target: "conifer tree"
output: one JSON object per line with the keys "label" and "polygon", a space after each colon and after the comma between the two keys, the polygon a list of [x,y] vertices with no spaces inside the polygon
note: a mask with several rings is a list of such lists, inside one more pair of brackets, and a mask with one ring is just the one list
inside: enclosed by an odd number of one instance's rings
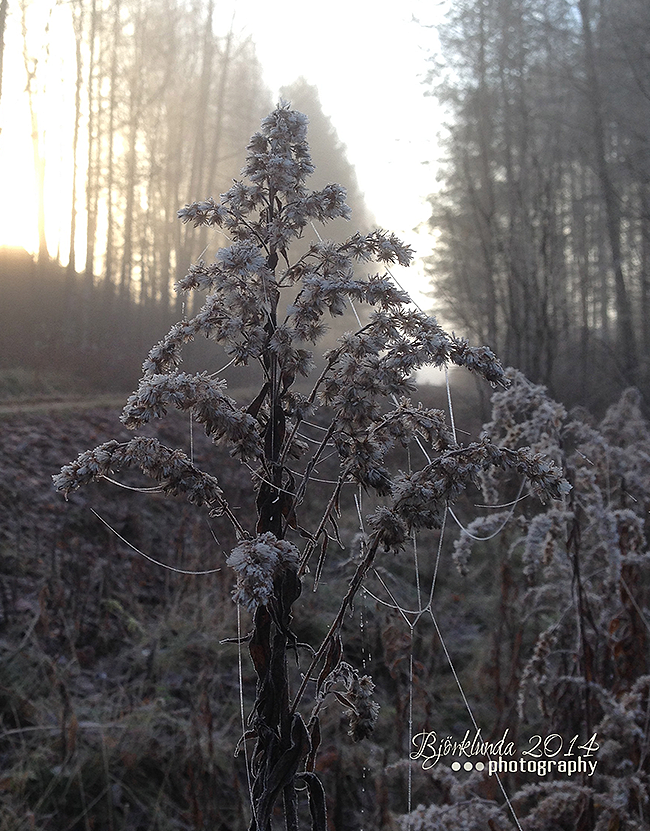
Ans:
{"label": "conifer tree", "polygon": [[[391,264],[409,265],[413,252],[392,234],[379,230],[335,243],[318,239],[301,256],[292,255],[292,244],[313,223],[349,216],[344,189],[335,183],[313,193],[304,185],[313,168],[306,139],[307,118],[282,103],[265,120],[250,142],[242,179],[220,198],[189,204],[178,213],[183,222],[219,227],[232,241],[210,265],[200,260],[177,285],[178,292],[206,291],[205,303],[193,318],[180,320],[148,354],[138,389],[129,397],[121,418],[133,430],[175,408],[190,413],[212,439],[249,467],[256,496],[256,517],[248,524],[238,516],[216,478],[200,470],[188,456],[149,437],[138,436],[125,443],[110,441],[82,454],[55,477],[55,487],[65,495],[81,485],[134,466],[160,483],[163,492],[184,498],[233,523],[239,541],[227,560],[237,576],[233,599],[252,614],[252,629],[246,640],[257,679],[255,699],[242,743],[255,742],[248,761],[253,831],[272,831],[275,806],[281,803],[286,831],[300,827],[299,790],[307,790],[312,829],[326,830],[324,790],[314,770],[320,737],[319,710],[329,696],[349,707],[350,736],[357,741],[370,735],[378,715],[371,679],[343,659],[342,623],[372,564],[387,551],[398,552],[411,531],[440,527],[446,506],[489,467],[517,469],[539,496],[559,497],[569,489],[558,467],[536,452],[498,447],[488,437],[460,446],[441,412],[412,403],[413,373],[422,366],[456,364],[479,374],[493,385],[508,385],[501,365],[489,349],[472,347],[411,306],[408,296],[396,286],[388,270]],[[316,589],[330,544],[338,539],[337,518],[342,492],[349,485],[377,496],[355,572],[320,645],[309,646],[308,659],[292,627],[292,610],[307,580]],[[202,333],[224,347],[235,365],[259,365],[262,386],[250,401],[238,402],[229,396],[224,379],[207,371],[191,375],[180,370],[182,347]],[[323,509],[310,528],[302,527],[301,506],[314,482],[316,467],[333,449],[339,462],[329,492],[317,483]],[[355,303],[359,310],[354,330],[342,336],[317,367],[310,349],[326,332],[326,315],[338,316]],[[414,441],[422,451],[423,465],[401,474],[388,468],[387,453]],[[322,437],[310,446],[299,433],[315,421]],[[291,686],[289,654],[300,660],[299,680]],[[306,710],[307,692],[315,701]]]}

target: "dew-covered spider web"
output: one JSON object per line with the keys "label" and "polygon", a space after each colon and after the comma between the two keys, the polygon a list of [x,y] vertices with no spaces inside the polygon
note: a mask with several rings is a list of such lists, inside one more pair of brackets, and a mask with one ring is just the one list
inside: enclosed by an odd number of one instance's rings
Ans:
{"label": "dew-covered spider web", "polygon": [[[390,586],[390,577],[379,567],[373,567],[365,581],[362,590],[363,598],[371,598],[374,604],[396,612],[408,635],[408,654],[406,659],[408,668],[408,748],[414,747],[415,719],[414,698],[417,657],[415,653],[416,629],[427,621],[432,624],[442,649],[462,703],[474,730],[478,733],[480,729],[469,697],[466,693],[444,634],[441,630],[435,608],[436,590],[450,519],[474,540],[486,541],[494,538],[501,532],[511,518],[524,490],[523,480],[517,498],[507,505],[483,506],[501,510],[505,507],[509,509],[507,515],[491,533],[481,536],[468,531],[451,507],[447,505],[444,514],[434,555],[433,569],[427,581],[424,572],[417,533],[413,532],[410,539],[410,557],[412,576],[409,592],[403,584]],[[409,759],[407,766],[407,816],[413,811],[413,769],[417,762]],[[456,429],[449,374],[445,370],[445,384],[450,423],[456,439]],[[365,538],[364,515],[364,493],[360,487],[355,496],[360,532]],[[517,828],[522,828],[500,778],[496,777],[502,795]],[[363,604],[360,610],[359,620],[363,642]],[[418,440],[417,444],[429,462],[429,457],[425,448]]]}
{"label": "dew-covered spider web", "polygon": [[[507,504],[475,506],[500,512],[498,524],[490,532],[483,535],[475,534],[466,527],[448,503],[445,508],[434,554],[433,568],[423,568],[418,536],[414,530],[409,539],[411,579],[391,585],[390,574],[380,567],[374,565],[366,577],[361,589],[362,598],[359,604],[359,622],[364,671],[366,667],[364,616],[368,597],[379,607],[395,612],[408,635],[408,654],[406,658],[408,678],[408,730],[407,747],[413,749],[415,727],[416,645],[416,629],[427,621],[432,624],[456,687],[457,693],[476,733],[481,732],[470,698],[466,693],[444,634],[441,630],[435,608],[436,590],[447,536],[451,520],[469,538],[475,541],[488,541],[498,536],[509,523],[519,502],[528,495],[524,493],[525,483],[523,477],[516,498]],[[448,419],[454,440],[458,445],[458,438],[449,371],[445,363],[444,379]],[[416,764],[410,752],[406,763],[407,778],[406,811],[408,828],[412,827],[410,817],[413,810],[413,771]],[[354,498],[361,541],[368,538],[364,520],[364,490],[359,486]],[[521,831],[521,825],[500,777],[496,776],[497,783],[509,812],[517,828]],[[432,459],[417,435],[414,442],[428,464]],[[407,473],[411,473],[411,450],[407,449]],[[390,269],[385,269],[398,287],[403,288]],[[349,301],[358,322],[360,321],[353,302]],[[423,312],[417,303],[413,302],[414,307]],[[490,756],[486,754],[487,761],[491,761]]]}

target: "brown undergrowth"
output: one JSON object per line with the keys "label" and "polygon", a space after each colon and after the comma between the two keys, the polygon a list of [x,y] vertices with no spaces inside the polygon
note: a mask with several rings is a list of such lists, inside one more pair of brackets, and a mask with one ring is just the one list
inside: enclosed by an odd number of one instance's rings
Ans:
{"label": "brown undergrowth", "polygon": [[[236,647],[218,644],[220,637],[232,636],[234,611],[228,578],[221,572],[199,578],[177,574],[152,564],[131,550],[92,513],[92,508],[124,538],[158,560],[188,570],[219,568],[232,541],[223,530],[186,504],[173,511],[157,497],[114,488],[94,488],[72,497],[67,505],[52,492],[50,478],[64,460],[84,446],[113,431],[116,417],[113,411],[93,410],[79,414],[18,416],[2,420],[1,546],[0,551],[0,756],[0,828],[7,829],[239,827],[240,769],[221,745],[223,735],[237,735],[239,697]],[[212,464],[220,464],[220,476],[237,493],[236,469],[215,458],[211,446]],[[172,418],[165,427],[188,441],[188,425]],[[199,459],[210,444],[200,435],[194,437],[194,453]]]}

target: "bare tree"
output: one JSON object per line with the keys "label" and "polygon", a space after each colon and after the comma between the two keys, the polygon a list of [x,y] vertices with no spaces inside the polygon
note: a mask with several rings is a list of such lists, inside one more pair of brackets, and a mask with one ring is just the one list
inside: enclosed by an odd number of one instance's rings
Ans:
{"label": "bare tree", "polygon": [[81,115],[81,103],[83,79],[83,62],[82,55],[84,14],[83,0],[78,0],[72,6],[75,47],[75,103],[72,149],[71,215],[70,224],[70,233],[68,257],[68,275],[70,280],[76,272],[76,251],[77,211],[78,163],[78,151]]}
{"label": "bare tree", "polygon": [[[648,382],[639,372],[638,345],[646,336],[647,270],[642,266],[647,222],[642,183],[647,179],[649,151],[646,139],[650,108],[643,68],[647,62],[641,45],[648,30],[648,11],[642,3],[625,4],[612,0],[599,3],[531,0],[464,0],[454,6],[441,30],[442,57],[435,68],[436,92],[449,114],[441,187],[432,199],[432,225],[440,234],[430,265],[438,296],[445,296],[449,314],[534,378],[581,399],[601,393],[590,382],[594,359],[614,385]],[[575,356],[580,369],[576,385]]]}
{"label": "bare tree", "polygon": [[638,364],[635,330],[628,290],[623,271],[623,251],[621,235],[621,220],[618,195],[615,191],[607,158],[607,154],[602,95],[596,60],[592,29],[591,7],[588,0],[579,0],[579,8],[583,34],[586,71],[587,91],[592,121],[592,132],[596,166],[601,187],[605,213],[607,233],[611,254],[615,288],[615,303],[618,339],[623,372],[626,381],[630,383],[636,380]]}
{"label": "bare tree", "polygon": [[[8,0],[0,0],[0,104],[2,99],[3,66],[4,64],[4,38],[6,23],[8,8]],[[2,127],[0,123],[0,132]]]}
{"label": "bare tree", "polygon": [[[40,264],[49,260],[45,228],[45,159],[43,149],[43,142],[42,131],[39,125],[38,106],[37,99],[45,94],[47,71],[47,60],[49,56],[49,49],[46,41],[44,46],[37,46],[37,56],[30,54],[27,23],[28,5],[27,0],[21,0],[21,18],[23,49],[23,59],[26,75],[26,88],[30,117],[34,169],[36,181],[37,203],[38,257]],[[49,26],[49,17],[44,27]],[[39,82],[42,87],[38,89]]]}

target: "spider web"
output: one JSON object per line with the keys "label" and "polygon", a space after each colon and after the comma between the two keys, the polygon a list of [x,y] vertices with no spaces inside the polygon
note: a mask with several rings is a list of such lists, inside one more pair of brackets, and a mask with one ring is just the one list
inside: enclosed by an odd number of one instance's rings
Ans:
{"label": "spider web", "polygon": [[[370,572],[380,586],[373,592],[364,581],[362,588],[363,594],[372,598],[377,604],[396,611],[409,631],[408,676],[408,748],[413,747],[415,669],[414,644],[416,627],[425,619],[430,619],[439,640],[459,695],[475,731],[480,729],[468,696],[465,691],[434,611],[434,600],[448,524],[447,520],[450,516],[464,533],[468,533],[473,539],[488,540],[497,536],[509,522],[522,496],[524,485],[523,480],[517,498],[506,506],[511,509],[497,529],[488,535],[479,537],[468,531],[448,504],[445,508],[436,550],[432,576],[427,586],[423,585],[422,569],[419,556],[417,534],[413,531],[411,539],[413,579],[412,584],[415,588],[415,602],[408,605],[397,598],[398,590],[392,590],[377,568],[373,567]],[[409,758],[407,766],[407,803],[408,829],[411,825],[410,815],[413,809],[413,759]],[[456,441],[457,437],[449,374],[445,366],[445,385],[451,430]],[[523,831],[501,779],[497,776],[497,782],[507,807],[518,829]],[[361,534],[365,534],[363,519],[363,493],[360,487],[355,498]],[[424,447],[418,439],[415,439],[428,462],[432,461]],[[499,509],[505,506],[481,506]],[[409,473],[411,472],[409,454]],[[486,758],[490,761],[489,753]]]}
{"label": "spider web", "polygon": [[[523,478],[517,496],[509,505],[481,506],[495,509],[510,508],[504,519],[492,533],[480,537],[469,532],[449,505],[445,507],[436,550],[433,573],[426,593],[422,584],[422,571],[419,559],[417,533],[413,531],[411,537],[413,580],[415,588],[415,608],[401,603],[374,565],[370,572],[377,581],[384,595],[371,591],[365,577],[361,590],[363,597],[369,596],[378,604],[397,612],[409,631],[408,674],[408,748],[413,747],[415,662],[414,655],[414,637],[416,628],[423,619],[430,618],[442,648],[460,697],[474,729],[478,732],[480,728],[440,628],[434,609],[434,596],[441,563],[448,517],[452,518],[462,531],[476,540],[486,541],[498,536],[510,521],[521,498],[525,484]],[[448,368],[445,363],[444,370],[447,405],[450,426],[454,441],[458,443],[456,423]],[[408,826],[410,830],[413,805],[413,761],[410,757],[407,761],[407,805]],[[365,537],[363,502],[363,491],[359,486],[355,499],[360,532]],[[518,829],[523,830],[501,779],[497,776],[497,783],[509,811]],[[416,443],[429,464],[432,460],[420,439],[416,436]],[[402,286],[388,267],[387,272],[397,287],[403,290]],[[412,473],[410,449],[408,455],[408,472]],[[350,302],[356,318],[360,323],[359,316],[351,299]],[[423,312],[415,301],[411,301],[414,307]],[[397,401],[393,396],[393,403],[397,405]],[[361,635],[363,643],[363,623]],[[491,761],[489,754],[485,757]]]}

